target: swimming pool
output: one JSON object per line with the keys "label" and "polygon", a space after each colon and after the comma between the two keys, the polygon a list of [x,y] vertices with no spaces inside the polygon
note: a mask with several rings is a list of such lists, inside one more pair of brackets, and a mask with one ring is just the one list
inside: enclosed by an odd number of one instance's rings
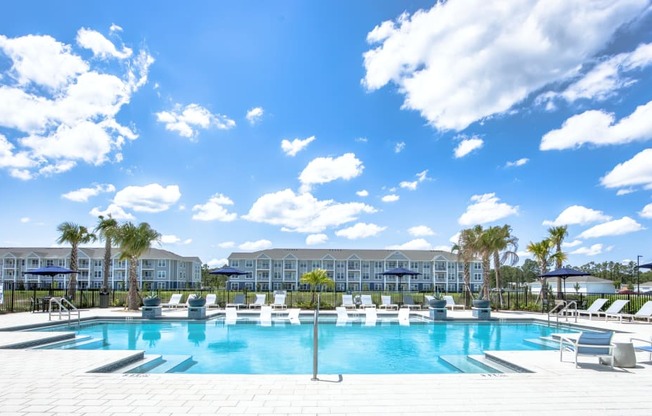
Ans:
{"label": "swimming pool", "polygon": [[[329,374],[386,374],[455,373],[460,371],[443,360],[439,356],[481,354],[486,350],[535,350],[546,348],[525,340],[548,336],[552,333],[567,332],[572,329],[556,326],[548,326],[533,322],[517,322],[513,323],[469,321],[465,322],[413,322],[408,327],[392,322],[380,322],[373,327],[358,323],[339,326],[332,322],[320,323],[318,328],[319,350],[319,372]],[[223,320],[204,321],[147,321],[103,322],[84,324],[80,327],[67,327],[79,334],[103,340],[91,347],[108,350],[144,350],[147,354],[174,355],[191,355],[195,364],[184,369],[184,373],[207,374],[312,374],[313,324],[304,322],[301,326],[276,322],[271,326],[260,326],[254,322],[225,325]]]}

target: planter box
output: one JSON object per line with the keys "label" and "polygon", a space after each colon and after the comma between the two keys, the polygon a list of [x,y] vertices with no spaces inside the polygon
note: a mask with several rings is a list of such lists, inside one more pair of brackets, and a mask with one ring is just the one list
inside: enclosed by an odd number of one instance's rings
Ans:
{"label": "planter box", "polygon": [[198,299],[194,298],[195,299],[190,299],[188,302],[189,307],[201,307],[205,306],[206,300],[207,299],[203,298]]}
{"label": "planter box", "polygon": [[161,302],[161,299],[159,298],[144,298],[143,301],[143,305],[147,307],[152,307],[159,306]]}
{"label": "planter box", "polygon": [[473,308],[477,308],[482,309],[490,308],[490,301],[488,300],[483,300],[473,300],[472,304]]}
{"label": "planter box", "polygon": [[429,307],[437,309],[446,308],[446,300],[442,299],[434,299],[429,301]]}
{"label": "planter box", "polygon": [[159,306],[143,306],[141,310],[143,319],[151,319],[160,318],[162,315],[162,308]]}
{"label": "planter box", "polygon": [[189,306],[188,311],[188,319],[206,319],[206,307],[202,306],[201,307],[197,307]]}

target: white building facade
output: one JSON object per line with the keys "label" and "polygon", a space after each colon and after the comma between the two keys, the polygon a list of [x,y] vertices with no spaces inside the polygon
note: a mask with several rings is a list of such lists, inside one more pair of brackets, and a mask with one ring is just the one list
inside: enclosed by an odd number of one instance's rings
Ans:
{"label": "white building facade", "polygon": [[[463,290],[463,263],[459,262],[457,256],[446,251],[430,250],[381,250],[349,249],[269,249],[249,253],[235,252],[228,257],[229,265],[246,272],[246,276],[230,276],[228,284],[230,290],[308,290],[307,286],[300,284],[301,275],[316,269],[323,269],[335,281],[335,291],[395,291],[402,290],[431,292],[435,290],[449,292],[459,292]],[[477,292],[482,284],[482,263],[477,260],[471,263],[471,289]],[[398,266],[420,273],[420,275],[403,277],[389,276],[381,274]]]}
{"label": "white building facade", "polygon": [[[71,269],[70,258],[71,249],[63,247],[45,248],[21,247],[19,248],[0,248],[0,281],[4,284],[10,282],[17,287],[29,288],[35,286],[47,286],[51,284],[56,288],[64,288],[67,284],[69,276],[59,275],[53,278],[25,273],[32,269],[53,265]],[[139,288],[147,290],[197,287],[201,286],[201,260],[197,257],[184,257],[166,250],[151,248],[138,260],[138,274]],[[78,248],[77,282],[79,288],[101,288],[103,279],[104,248]],[[120,251],[113,249],[109,273],[109,286],[115,290],[128,288],[128,260],[119,260]]]}

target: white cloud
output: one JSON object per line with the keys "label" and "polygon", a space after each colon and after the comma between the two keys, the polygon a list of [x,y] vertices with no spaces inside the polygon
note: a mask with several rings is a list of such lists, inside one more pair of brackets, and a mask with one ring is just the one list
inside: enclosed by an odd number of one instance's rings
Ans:
{"label": "white cloud", "polygon": [[96,196],[102,193],[106,193],[115,192],[115,186],[111,184],[98,184],[91,188],[81,188],[77,190],[71,191],[62,195],[63,198],[68,199],[72,201],[79,202],[87,202],[90,197]]}
{"label": "white cloud", "polygon": [[505,203],[499,202],[501,200],[493,193],[478,195],[473,195],[470,200],[472,204],[468,206],[465,212],[459,217],[458,222],[460,225],[467,226],[492,222],[513,215],[518,214],[519,206],[511,206]]}
{"label": "white cloud", "polygon": [[161,243],[165,244],[178,245],[187,245],[191,243],[193,239],[180,240],[182,239],[175,235],[162,235],[161,238]]}
{"label": "white cloud", "polygon": [[117,192],[114,197],[113,203],[122,208],[131,209],[137,212],[157,213],[162,212],[167,210],[180,199],[181,195],[178,185],[163,186],[155,183],[143,186],[128,186]]}
{"label": "white cloud", "polygon": [[[575,250],[570,253],[571,254],[577,254],[589,256],[595,256],[603,253],[603,244],[595,244],[589,247],[582,247]],[[608,247],[606,251],[610,251],[610,246],[609,248]]]}
{"label": "white cloud", "polygon": [[235,242],[231,241],[228,241],[220,243],[218,245],[219,248],[231,248],[235,247]]}
{"label": "white cloud", "polygon": [[554,221],[547,220],[543,221],[543,225],[550,226],[559,226],[579,224],[584,225],[594,222],[608,221],[611,220],[611,216],[606,215],[601,211],[596,210],[582,206],[574,205],[563,210]]}
{"label": "white cloud", "polygon": [[267,249],[273,246],[272,245],[271,241],[264,239],[254,241],[248,241],[243,243],[238,246],[239,249],[247,251],[255,251]]}
{"label": "white cloud", "polygon": [[590,110],[565,120],[560,129],[550,131],[543,136],[540,145],[540,150],[561,150],[578,148],[586,144],[599,146],[623,144],[638,141],[650,140],[652,136],[652,101],[636,108],[633,113],[617,122],[613,113],[609,113],[599,110]]}
{"label": "white cloud", "polygon": [[299,179],[302,184],[301,190],[305,192],[309,191],[312,185],[327,183],[339,179],[349,180],[362,174],[364,167],[361,161],[352,153],[348,153],[336,158],[326,157],[322,157],[314,159],[306,166],[299,176]]}
{"label": "white cloud", "polygon": [[652,203],[645,205],[641,211],[639,213],[640,216],[644,218],[652,219]]}
{"label": "white cloud", "polygon": [[207,129],[211,127],[215,127],[221,130],[227,130],[236,126],[235,121],[221,114],[213,114],[207,109],[197,104],[189,104],[184,107],[177,103],[171,111],[163,111],[156,113],[157,121],[165,124],[166,130],[178,133],[180,136],[192,139],[198,135],[200,129]]}
{"label": "white cloud", "polygon": [[336,231],[335,236],[342,237],[353,240],[358,239],[372,237],[378,235],[388,227],[379,226],[375,224],[369,223],[357,223],[350,227]]}
{"label": "white cloud", "polygon": [[366,143],[368,142],[368,138],[364,137],[359,137],[354,140],[357,142],[362,143]]}
{"label": "white cloud", "polygon": [[28,223],[32,220],[28,217],[21,217],[20,220],[21,223]]}
{"label": "white cloud", "polygon": [[111,24],[110,29],[109,27],[110,32],[122,32],[123,30],[124,29],[120,26],[116,24]]}
{"label": "white cloud", "polygon": [[431,179],[427,176],[428,171],[427,169],[423,171],[416,174],[417,178],[418,181],[421,182]]}
{"label": "white cloud", "polygon": [[228,264],[228,260],[227,258],[223,258],[221,259],[212,259],[207,262],[208,267],[212,269],[222,267]]}
{"label": "white cloud", "polygon": [[359,190],[361,191],[357,191],[356,194],[357,195],[361,197],[367,197],[369,194],[370,193],[366,190]]}
{"label": "white cloud", "polygon": [[403,181],[399,183],[399,185],[400,187],[406,189],[411,190],[413,191],[417,189],[417,186],[418,182],[416,181],[409,182],[407,181]]}
{"label": "white cloud", "polygon": [[616,193],[617,196],[621,196],[630,194],[635,192],[636,191],[632,188],[622,188],[624,189],[619,189]]}
{"label": "white cloud", "polygon": [[[123,106],[129,103],[133,94],[146,83],[149,69],[154,59],[144,51],[125,56],[121,65],[108,68],[98,60],[86,61],[75,53],[70,45],[63,44],[48,36],[29,35],[12,39],[0,35],[0,53],[9,57],[10,68],[0,73],[0,127],[12,132],[10,137],[0,137],[0,168],[7,168],[11,176],[22,179],[32,179],[40,175],[50,175],[68,171],[79,161],[98,166],[112,160],[120,161],[122,148],[127,140],[135,140],[139,136],[129,128],[119,124],[115,118]],[[77,33],[83,44],[90,33],[89,48],[99,38],[86,29],[82,29]],[[118,54],[125,54],[127,49],[123,48]]]}
{"label": "white cloud", "polygon": [[569,247],[567,248],[575,247],[582,244],[582,241],[580,240],[574,240],[570,242],[563,242],[562,245],[564,247]]}
{"label": "white cloud", "polygon": [[435,235],[435,233],[430,227],[423,225],[418,225],[420,226],[415,226],[408,229],[408,233],[411,235],[416,237],[429,236]]}
{"label": "white cloud", "polygon": [[397,250],[432,250],[432,245],[424,239],[418,238],[420,239],[415,239],[399,245],[391,245],[386,247],[386,249]]}
{"label": "white cloud", "polygon": [[652,149],[644,149],[629,160],[617,165],[600,180],[601,184],[607,188],[619,188],[640,185],[647,189],[652,189]]}
{"label": "white cloud", "polygon": [[100,33],[90,29],[83,28],[78,31],[76,41],[79,46],[92,51],[95,57],[104,58],[113,57],[119,59],[126,59],[133,55],[133,51],[129,48],[123,47],[122,51],[118,51],[114,44]]}
{"label": "white cloud", "polygon": [[614,33],[625,24],[643,15],[649,3],[642,0],[603,2],[538,1],[522,2],[490,2],[482,0],[452,0],[438,3],[428,10],[420,10],[412,14],[404,13],[395,20],[382,22],[368,34],[367,40],[374,48],[364,53],[365,76],[362,82],[371,91],[381,88],[391,82],[406,96],[402,108],[418,111],[432,125],[441,130],[451,129],[462,130],[474,122],[492,115],[504,113],[533,93],[550,84],[566,80],[575,75],[583,63],[594,56],[608,44]]}
{"label": "white cloud", "polygon": [[384,196],[380,199],[384,202],[389,203],[398,201],[400,198],[398,195],[394,194],[389,194]]}
{"label": "white cloud", "polygon": [[460,233],[459,231],[453,235],[449,238],[449,242],[450,242],[453,244],[458,244],[460,235]]}
{"label": "white cloud", "polygon": [[395,153],[399,153],[403,151],[406,145],[406,143],[404,142],[399,142],[395,144],[394,151]]}
{"label": "white cloud", "polygon": [[193,206],[192,211],[196,212],[192,217],[193,220],[206,221],[214,221],[229,222],[233,221],[237,218],[237,214],[228,212],[227,208],[225,208],[225,205],[234,205],[233,201],[228,197],[219,193],[214,195],[204,204],[198,204]]}
{"label": "white cloud", "polygon": [[479,149],[483,147],[484,141],[477,137],[470,138],[461,140],[457,147],[455,148],[454,153],[455,158],[461,158],[467,155],[473,151]]}
{"label": "white cloud", "polygon": [[519,167],[524,165],[528,163],[530,159],[526,158],[522,158],[515,161],[508,161],[505,166],[505,167],[509,168],[510,167]]}
{"label": "white cloud", "polygon": [[309,193],[295,194],[290,188],[274,193],[265,194],[255,201],[248,213],[242,217],[249,221],[281,226],[283,231],[310,233],[319,233],[330,227],[336,227],[357,220],[360,215],[366,213],[375,213],[376,209],[371,206],[359,202],[339,203],[332,200],[318,200]]}
{"label": "white cloud", "polygon": [[263,115],[264,115],[264,111],[262,107],[257,107],[250,109],[246,114],[246,118],[251,125],[255,124],[260,121]]}
{"label": "white cloud", "polygon": [[110,204],[104,211],[97,207],[92,208],[89,214],[96,218],[100,216],[108,217],[109,216],[117,220],[131,221],[135,220],[135,216],[128,212],[122,207],[115,204]]}
{"label": "white cloud", "polygon": [[281,143],[281,147],[285,154],[289,156],[295,156],[299,152],[304,149],[312,142],[317,138],[315,136],[311,136],[302,140],[297,138],[292,141],[286,140],[288,139],[283,139]]}
{"label": "white cloud", "polygon": [[586,230],[577,237],[581,239],[604,237],[607,236],[615,236],[627,234],[645,229],[632,218],[625,216],[623,218],[596,225]]}
{"label": "white cloud", "polygon": [[325,234],[321,233],[319,234],[311,234],[306,237],[305,241],[306,245],[310,246],[323,244],[327,242],[329,237]]}

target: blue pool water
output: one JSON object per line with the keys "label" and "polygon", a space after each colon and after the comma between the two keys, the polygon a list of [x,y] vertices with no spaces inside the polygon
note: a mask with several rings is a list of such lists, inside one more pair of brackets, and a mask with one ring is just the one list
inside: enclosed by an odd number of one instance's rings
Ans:
{"label": "blue pool water", "polygon": [[[320,323],[318,331],[319,347],[319,372],[323,374],[386,374],[453,373],[458,371],[438,358],[442,355],[459,355],[480,354],[485,350],[534,350],[542,348],[523,340],[569,331],[557,326],[548,326],[530,322],[509,323],[472,321],[439,323],[419,322],[406,326],[384,322],[372,327],[357,323],[340,326],[330,323]],[[191,355],[197,363],[185,371],[186,373],[253,374],[312,374],[313,324],[305,322],[301,325],[277,323],[267,327],[251,323],[227,325],[221,320],[206,321],[130,322],[104,322],[67,328],[80,334],[104,340],[103,350],[145,350],[147,354],[176,355]]]}

